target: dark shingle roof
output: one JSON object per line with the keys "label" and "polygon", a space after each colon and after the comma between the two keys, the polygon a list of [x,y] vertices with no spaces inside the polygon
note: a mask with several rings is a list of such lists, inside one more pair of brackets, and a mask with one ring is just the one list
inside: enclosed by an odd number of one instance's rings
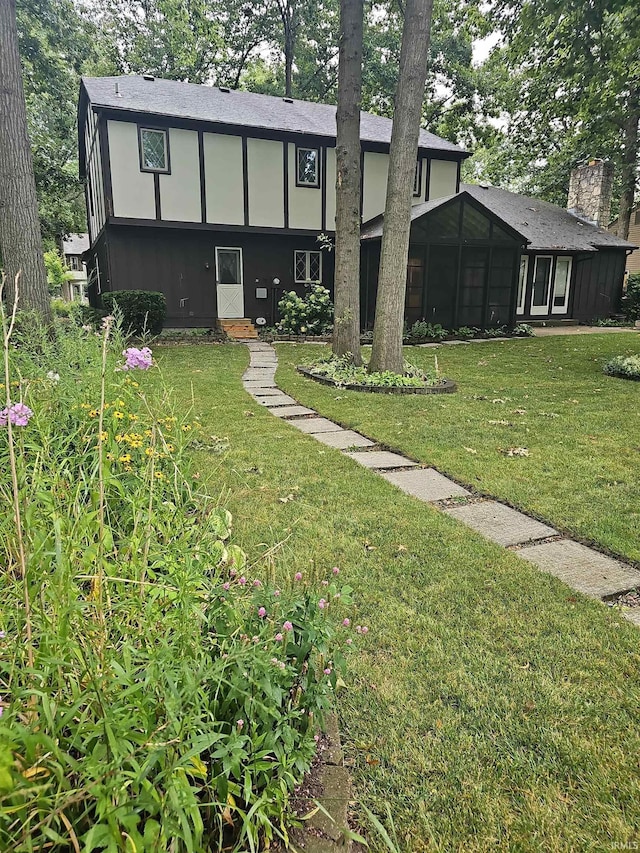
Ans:
{"label": "dark shingle roof", "polygon": [[84,252],[89,249],[90,245],[89,237],[88,233],[73,233],[63,240],[63,251],[65,255],[80,255]]}
{"label": "dark shingle roof", "polygon": [[621,239],[602,228],[583,222],[559,206],[515,193],[496,187],[467,184],[462,184],[461,188],[520,233],[530,242],[529,249],[584,251],[593,251],[599,248],[633,248],[633,245]]}
{"label": "dark shingle roof", "polygon": [[[529,250],[557,250],[593,252],[601,248],[635,248],[633,244],[621,239],[602,228],[583,222],[559,206],[494,187],[469,184],[460,184],[461,193],[465,192],[523,237]],[[455,198],[451,195],[412,206],[411,221],[415,220]],[[380,215],[363,224],[361,234],[363,240],[381,238],[384,218]]]}
{"label": "dark shingle roof", "polygon": [[[274,131],[305,134],[331,138],[336,136],[336,106],[298,100],[289,103],[278,97],[236,90],[225,92],[216,87],[159,79],[145,80],[142,76],[126,76],[116,77],[84,77],[83,82],[92,105],[155,115],[163,115],[242,127],[251,127]],[[362,112],[361,117],[361,139],[365,142],[390,143],[392,123],[390,119]],[[458,154],[461,158],[469,155],[463,149],[425,130],[421,130],[419,143],[422,148]],[[116,95],[116,82],[120,91]]]}

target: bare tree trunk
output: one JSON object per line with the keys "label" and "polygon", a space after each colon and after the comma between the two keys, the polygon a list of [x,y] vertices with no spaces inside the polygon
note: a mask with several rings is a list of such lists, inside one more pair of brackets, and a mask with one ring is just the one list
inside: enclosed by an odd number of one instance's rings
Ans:
{"label": "bare tree trunk", "polygon": [[335,310],[333,353],[341,357],[350,352],[353,364],[362,364],[360,345],[360,210],[361,174],[360,112],[362,84],[363,0],[341,0],[341,25],[338,86],[336,164],[336,240],[334,304]]}
{"label": "bare tree trunk", "polygon": [[31,151],[28,137],[26,111],[18,46],[15,0],[0,0],[0,246],[3,266],[7,277],[9,302],[13,299],[13,288],[16,275],[20,272],[20,307],[37,309],[48,323],[51,319],[51,309],[44,263]]}
{"label": "bare tree trunk", "polygon": [[640,94],[639,90],[633,90],[627,102],[627,115],[624,125],[624,150],[622,166],[622,194],[620,200],[617,230],[617,235],[626,241],[629,235],[630,221],[634,203],[638,164],[639,142],[640,106]]}
{"label": "bare tree trunk", "polygon": [[296,33],[297,25],[297,4],[298,0],[278,0],[278,7],[283,25],[284,37],[285,81],[285,97],[292,97],[292,80]]}
{"label": "bare tree trunk", "polygon": [[398,373],[403,373],[402,337],[410,227],[412,192],[416,164],[422,105],[425,87],[433,0],[406,0],[398,83],[396,91],[389,164],[372,354],[370,368],[371,372],[388,370]]}

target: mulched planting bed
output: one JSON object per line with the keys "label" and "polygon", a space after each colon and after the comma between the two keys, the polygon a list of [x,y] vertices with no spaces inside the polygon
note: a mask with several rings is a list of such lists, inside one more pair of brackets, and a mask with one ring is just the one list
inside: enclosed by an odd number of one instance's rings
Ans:
{"label": "mulched planting bed", "polygon": [[415,386],[373,386],[350,383],[339,383],[327,377],[315,373],[309,369],[299,365],[296,371],[320,383],[338,388],[357,391],[390,394],[434,394],[453,393],[457,390],[457,386],[452,380],[444,379],[433,385]]}

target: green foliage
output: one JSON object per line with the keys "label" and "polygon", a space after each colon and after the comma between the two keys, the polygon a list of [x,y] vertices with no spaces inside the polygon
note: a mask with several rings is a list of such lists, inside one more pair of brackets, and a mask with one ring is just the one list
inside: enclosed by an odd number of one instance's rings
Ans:
{"label": "green foliage", "polygon": [[[34,411],[28,426],[0,430],[0,495],[11,504],[10,447],[15,448],[20,527],[8,511],[0,519],[0,558],[6,569],[0,582],[3,606],[0,622],[0,850],[58,850],[159,851],[258,850],[276,836],[286,837],[284,819],[290,793],[309,766],[315,751],[314,737],[344,667],[348,630],[334,626],[350,602],[351,588],[338,584],[335,572],[321,589],[319,573],[299,582],[292,578],[276,590],[270,576],[257,577],[241,548],[232,541],[232,515],[200,490],[189,460],[191,445],[205,449],[210,461],[226,444],[205,434],[198,420],[179,409],[151,372],[117,370],[124,341],[117,332],[108,347],[102,384],[102,337],[68,324],[53,337],[37,326],[19,337],[11,354],[11,391]],[[26,559],[21,561],[17,532],[21,531]]]}
{"label": "green foliage", "polygon": [[66,318],[72,316],[73,304],[75,303],[65,301],[64,299],[55,296],[51,301],[51,306],[54,316]]}
{"label": "green foliage", "polygon": [[528,324],[524,323],[519,323],[514,327],[513,332],[514,336],[521,337],[530,337],[534,335],[534,330],[532,326]]}
{"label": "green foliage", "polygon": [[626,289],[621,301],[621,309],[628,321],[635,321],[640,319],[640,273],[629,275]]}
{"label": "green foliage", "polygon": [[117,311],[121,315],[123,328],[131,335],[140,336],[150,333],[155,335],[161,333],[166,314],[166,299],[163,293],[153,291],[135,290],[106,292],[101,295],[104,308],[110,313]]}
{"label": "green foliage", "polygon": [[64,283],[72,279],[72,275],[65,263],[63,257],[57,249],[50,249],[44,253],[44,259],[47,276],[47,280],[49,287],[49,292],[54,296],[59,296],[63,287]]}
{"label": "green foliage", "polygon": [[631,355],[629,356],[616,356],[604,364],[603,369],[605,374],[633,380],[640,380],[640,355]]}
{"label": "green foliage", "polygon": [[334,308],[330,298],[330,293],[328,289],[319,284],[307,285],[307,291],[304,297],[300,297],[294,290],[285,294],[278,304],[278,308],[281,318],[276,327],[279,333],[318,335],[330,332],[332,328]]}
{"label": "green foliage", "polygon": [[333,356],[304,365],[315,374],[331,380],[338,386],[358,385],[365,387],[421,387],[439,384],[437,367],[431,371],[425,371],[407,362],[404,363],[404,374],[398,374],[388,371],[369,373],[367,365],[357,367],[352,364],[349,354],[342,357]]}
{"label": "green foliage", "polygon": [[447,337],[449,333],[441,324],[433,324],[422,320],[415,322],[405,335],[406,342],[410,344],[418,343],[425,340],[436,341],[440,341]]}
{"label": "green foliage", "polygon": [[470,339],[477,336],[479,331],[478,329],[466,326],[462,326],[453,332],[455,336],[464,340],[466,339]]}

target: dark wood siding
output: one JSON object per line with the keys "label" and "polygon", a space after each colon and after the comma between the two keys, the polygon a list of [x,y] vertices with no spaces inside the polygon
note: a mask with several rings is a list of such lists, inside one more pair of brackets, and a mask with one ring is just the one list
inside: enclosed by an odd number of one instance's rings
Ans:
{"label": "dark wood siding", "polygon": [[573,319],[587,323],[600,318],[605,318],[619,311],[622,292],[626,254],[624,250],[600,250],[594,255],[577,257],[575,287],[571,315]]}
{"label": "dark wood siding", "polygon": [[[294,250],[319,250],[315,237],[303,236],[253,234],[249,233],[111,225],[106,230],[110,268],[109,284],[102,289],[119,290],[132,289],[155,290],[163,292],[167,300],[167,327],[204,327],[213,325],[217,317],[215,246],[242,248],[245,310],[245,316],[254,320],[263,316],[271,326],[277,319],[277,303],[285,291],[292,290],[302,294],[306,287],[294,283]],[[323,284],[333,290],[333,253],[323,252]],[[267,288],[267,298],[257,298],[256,288]]]}

